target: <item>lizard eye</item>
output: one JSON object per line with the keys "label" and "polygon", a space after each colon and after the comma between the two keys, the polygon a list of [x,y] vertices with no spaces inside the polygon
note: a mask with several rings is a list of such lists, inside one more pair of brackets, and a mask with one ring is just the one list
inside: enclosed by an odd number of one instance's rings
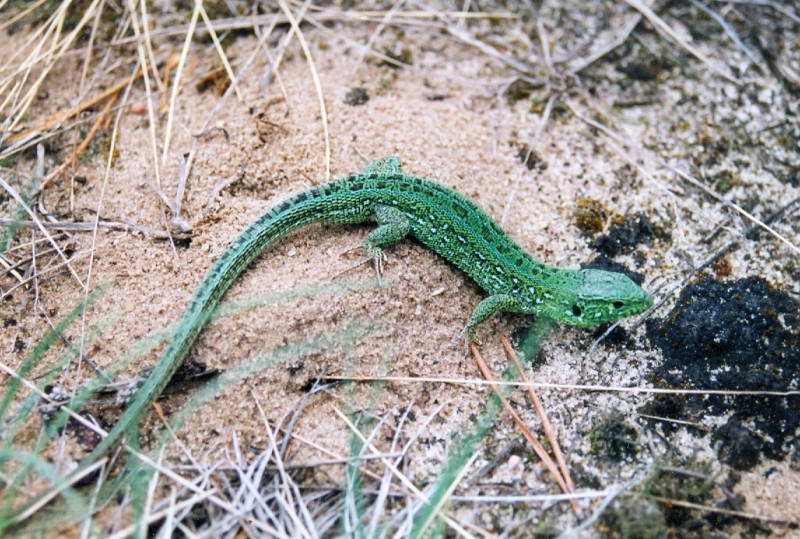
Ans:
{"label": "lizard eye", "polygon": [[573,305],[572,308],[572,314],[577,317],[580,317],[582,313],[582,309],[577,305]]}
{"label": "lizard eye", "polygon": [[618,300],[613,302],[612,305],[615,309],[620,309],[624,306],[624,302]]}

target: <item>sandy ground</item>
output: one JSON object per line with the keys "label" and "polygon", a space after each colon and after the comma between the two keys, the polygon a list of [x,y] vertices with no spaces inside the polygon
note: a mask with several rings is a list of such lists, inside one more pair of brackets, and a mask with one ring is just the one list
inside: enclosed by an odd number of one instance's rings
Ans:
{"label": "sandy ground", "polygon": [[[641,155],[616,145],[572,114],[556,110],[533,148],[541,164],[530,171],[518,157],[520,145],[530,142],[542,117],[527,100],[511,106],[500,92],[512,78],[480,52],[442,36],[409,30],[403,40],[415,44],[412,67],[398,70],[359,60],[360,54],[328,36],[316,36],[311,45],[328,109],[332,177],[362,169],[367,159],[393,155],[401,157],[408,172],[440,181],[470,196],[498,220],[513,239],[539,259],[550,264],[573,267],[594,257],[572,216],[577,198],[593,198],[620,215],[641,212],[672,231],[673,242],[638,246],[639,257],[621,256],[617,260],[646,275],[645,289],[676,282],[714,249],[702,241],[717,225],[738,226],[718,204],[661,173],[647,178],[628,163]],[[327,282],[358,281],[363,288],[284,300],[213,321],[194,346],[189,357],[212,368],[227,369],[278,346],[339,329],[349,322],[375,324],[351,349],[336,348],[299,357],[247,377],[194,413],[167,454],[178,461],[230,444],[234,433],[243,448],[260,448],[268,443],[259,406],[271,421],[296,408],[308,383],[321,373],[340,374],[481,378],[473,363],[464,360],[459,332],[483,293],[464,275],[412,240],[390,249],[385,287],[375,288],[369,265],[341,274],[360,260],[358,253],[341,254],[362,241],[369,226],[312,225],[289,235],[261,257],[229,291],[225,303]],[[177,100],[169,152],[159,167],[162,193],[173,198],[178,186],[179,157],[196,150],[180,213],[191,228],[191,243],[176,245],[141,234],[98,230],[90,273],[88,256],[73,267],[91,287],[106,283],[108,291],[64,337],[77,344],[82,333],[114,321],[86,350],[86,357],[102,368],[110,365],[140,340],[178,319],[211,263],[243,228],[283,198],[325,181],[325,147],[318,97],[301,51],[292,45],[276,79],[264,85],[265,58],[262,53],[240,84],[241,101],[233,95],[213,120],[214,129],[194,139],[220,98],[212,90],[200,91],[187,81]],[[334,411],[373,406],[377,415],[399,415],[402,406],[415,408],[407,430],[413,433],[433,411],[439,414],[410,450],[407,472],[415,481],[434,478],[452,440],[481,412],[487,393],[484,389],[437,383],[390,383],[375,402],[371,386],[337,387],[312,397],[295,430],[344,456],[350,433]],[[104,155],[86,160],[44,193],[47,211],[79,221],[91,221],[97,208],[104,219],[165,229],[167,212],[155,192],[156,180],[143,89],[138,83],[120,117],[118,154],[106,178]],[[638,385],[657,357],[638,330],[626,347],[600,347],[590,354],[591,332],[558,326],[545,343],[542,361],[532,374],[538,382]],[[639,469],[592,456],[587,434],[596,418],[617,414],[632,417],[647,395],[543,391],[542,396],[572,464],[599,479],[603,488],[620,484]],[[84,294],[69,273],[60,271],[2,302],[0,313],[17,324],[0,330],[4,362],[15,369],[50,327],[43,315],[58,321]],[[746,494],[745,512],[787,519],[800,507],[800,474],[785,463],[766,462],[744,476],[734,491]],[[662,105],[617,111],[612,126],[635,141],[663,141],[662,120],[686,90],[678,76],[661,85]],[[515,468],[502,463],[488,484],[524,485],[525,493],[558,491],[534,457]],[[768,272],[790,253],[776,242],[749,245],[729,260],[736,278],[757,269]],[[74,102],[79,73],[70,63],[51,75],[47,99],[39,99],[31,113],[35,118]],[[498,374],[505,363],[495,336],[531,321],[505,314],[482,327],[483,351]],[[477,468],[519,435],[504,415],[486,442],[486,453],[472,465]],[[716,462],[714,473],[724,471],[707,439],[684,435],[672,450]],[[210,49],[190,56],[185,79],[190,82],[215,65]],[[54,447],[47,455],[64,470],[85,451],[72,441],[64,448]],[[74,362],[60,384],[68,392],[90,377],[87,364]],[[157,362],[159,348],[133,360],[118,376],[128,378]],[[250,54],[257,39],[244,36],[226,50],[238,65]],[[784,201],[798,195],[796,187],[764,181],[763,190]],[[361,106],[346,105],[345,96],[354,87],[364,87],[371,98]],[[665,442],[651,435],[643,462],[659,460]],[[612,83],[598,80],[592,92],[600,110],[612,110],[603,87]],[[297,462],[323,459],[317,451],[298,445]],[[185,401],[188,392],[161,401],[167,415]],[[92,247],[92,234],[74,234],[75,251]],[[521,395],[514,399],[532,427],[539,424]],[[44,372],[63,350],[55,346],[33,375]],[[707,73],[704,79],[719,96],[728,83]],[[774,283],[797,290],[786,274],[771,272]],[[129,73],[121,68],[105,76],[107,85]],[[48,167],[62,160],[67,150],[47,156]],[[797,239],[795,226],[778,224],[778,230]],[[156,138],[161,153],[165,121],[160,121]],[[579,98],[569,99],[581,111],[591,114]],[[152,414],[150,437],[162,422]],[[321,479],[338,477],[337,472],[320,471]],[[31,229],[22,229],[21,240],[30,239]],[[17,163],[23,171],[32,161]]]}

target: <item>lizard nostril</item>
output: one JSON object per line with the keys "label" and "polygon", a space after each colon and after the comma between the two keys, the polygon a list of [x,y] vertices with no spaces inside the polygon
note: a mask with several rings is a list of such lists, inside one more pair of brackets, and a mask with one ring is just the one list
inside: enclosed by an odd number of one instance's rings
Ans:
{"label": "lizard nostril", "polygon": [[574,316],[579,317],[581,316],[582,312],[581,308],[577,305],[573,305],[572,308],[572,312]]}

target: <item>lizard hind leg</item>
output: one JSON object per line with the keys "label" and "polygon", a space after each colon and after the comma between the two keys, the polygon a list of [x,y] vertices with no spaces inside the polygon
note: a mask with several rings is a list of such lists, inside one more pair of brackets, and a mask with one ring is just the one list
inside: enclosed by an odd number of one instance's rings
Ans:
{"label": "lizard hind leg", "polygon": [[378,159],[369,163],[361,173],[363,175],[374,175],[389,176],[403,173],[402,162],[398,157],[392,156],[384,158]]}
{"label": "lizard hind leg", "polygon": [[372,259],[379,277],[383,272],[383,263],[385,259],[383,248],[388,247],[402,240],[410,232],[410,224],[403,211],[391,206],[377,205],[374,210],[374,217],[379,226],[368,235],[364,243],[364,249],[368,258]]}

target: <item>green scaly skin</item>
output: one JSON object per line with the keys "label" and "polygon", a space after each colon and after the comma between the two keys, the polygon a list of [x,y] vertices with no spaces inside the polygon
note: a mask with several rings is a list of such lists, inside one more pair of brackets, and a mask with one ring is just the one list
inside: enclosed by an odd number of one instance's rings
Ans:
{"label": "green scaly skin", "polygon": [[470,337],[474,337],[475,327],[498,311],[537,314],[574,326],[590,327],[644,311],[652,304],[652,297],[623,274],[598,270],[561,269],[540,263],[522,249],[474,202],[449,187],[403,173],[399,159],[392,157],[373,162],[362,173],[343,178],[298,194],[265,213],[229,245],[210,270],[198,288],[161,360],[140,388],[116,425],[78,468],[83,469],[99,459],[127,431],[137,428],[138,418],[157,398],[185,357],[226,290],[263,250],[294,229],[316,222],[353,223],[375,221],[379,225],[365,240],[365,251],[379,266],[383,249],[411,235],[469,275],[489,296],[476,307],[466,325]]}

